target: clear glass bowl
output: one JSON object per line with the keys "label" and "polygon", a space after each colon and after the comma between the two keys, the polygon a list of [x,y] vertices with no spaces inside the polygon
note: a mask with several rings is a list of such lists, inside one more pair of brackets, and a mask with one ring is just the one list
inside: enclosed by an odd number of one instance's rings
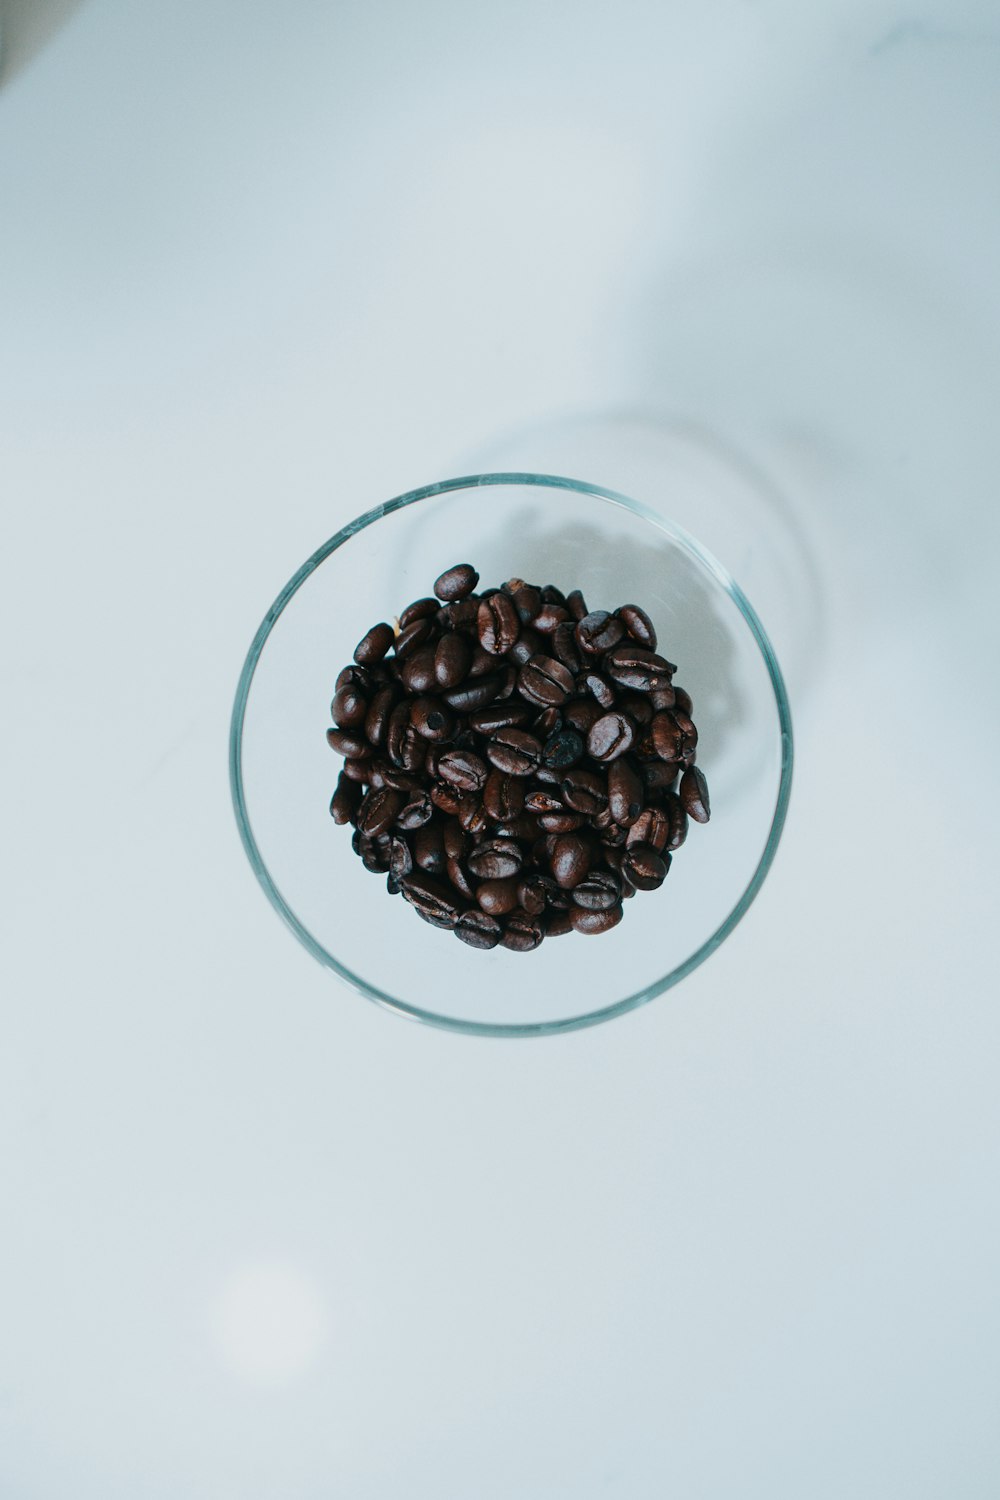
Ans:
{"label": "clear glass bowl", "polygon": [[[320,546],[279,593],[252,641],[237,688],[230,737],[231,786],[238,826],[250,863],[270,902],[305,948],[357,992],[401,1014],[456,1031],[495,1036],[542,1035],[595,1024],[631,1010],[673,987],[717,949],[749,908],[773,860],[786,815],[793,760],[790,712],[780,668],[759,619],[733,579],[694,539],[652,510],[614,491],[567,478],[529,473],[492,473],[450,480],[405,493],[357,518]],[[423,921],[352,853],[350,828],[335,825],[327,809],[342,761],[324,740],[335,679],[365,629],[427,593],[442,569],[465,560],[479,569],[483,588],[515,576],[582,591],[591,610],[637,602],[653,617],[661,650],[678,668],[675,681],[691,694],[699,732],[698,763],[709,781],[712,821],[691,827],[662,887],[626,902],[623,922],[603,936],[564,935],[527,954],[474,950]]]}

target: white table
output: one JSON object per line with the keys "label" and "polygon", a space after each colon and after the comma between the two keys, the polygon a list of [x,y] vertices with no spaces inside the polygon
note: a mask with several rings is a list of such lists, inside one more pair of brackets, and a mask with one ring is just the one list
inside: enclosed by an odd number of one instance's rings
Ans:
{"label": "white table", "polygon": [[[988,1500],[1000,1485],[996,1043],[997,516],[999,8],[967,0],[537,5],[204,3],[171,7],[88,0],[26,38],[26,6],[7,11],[8,71],[0,88],[0,480],[3,508],[3,1044],[0,1050],[0,1492],[6,1500],[424,1500],[759,1500]],[[242,656],[266,604],[306,554],[350,515],[400,490],[465,469],[468,456],[556,417],[640,406],[710,424],[774,477],[810,525],[820,569],[807,670],[796,687],[799,762],[788,833],[762,897],[724,949],[667,998],[612,1024],[547,1042],[477,1042],[402,1022],[349,994],[299,950],[269,911],[239,849],[226,786],[226,722]]]}

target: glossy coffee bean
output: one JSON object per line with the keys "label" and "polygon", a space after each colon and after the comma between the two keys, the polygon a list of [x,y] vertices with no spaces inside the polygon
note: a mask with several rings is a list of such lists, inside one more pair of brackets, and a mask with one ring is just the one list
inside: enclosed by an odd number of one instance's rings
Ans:
{"label": "glossy coffee bean", "polygon": [[491,821],[479,796],[475,793],[470,792],[461,794],[457,816],[460,827],[473,841],[479,840],[490,829]]}
{"label": "glossy coffee bean", "polygon": [[519,905],[518,888],[518,879],[515,875],[501,879],[484,880],[476,889],[476,898],[482,910],[495,917],[504,916]]}
{"label": "glossy coffee bean", "polygon": [[474,680],[469,680],[455,688],[441,693],[443,701],[456,711],[464,714],[487,706],[495,700],[503,684],[503,679],[499,673],[492,673]]}
{"label": "glossy coffee bean", "polygon": [[445,868],[448,881],[461,896],[469,901],[473,901],[475,897],[475,890],[469,880],[461,860],[447,854]]}
{"label": "glossy coffee bean", "polygon": [[519,816],[524,806],[524,780],[520,777],[511,776],[498,769],[493,769],[489,774],[483,788],[483,807],[488,818],[495,822],[507,822]]}
{"label": "glossy coffee bean", "polygon": [[544,921],[546,938],[558,937],[570,933],[573,929],[570,909],[559,910],[551,909],[545,913]]}
{"label": "glossy coffee bean", "polygon": [[617,904],[621,898],[621,882],[611,870],[593,870],[578,884],[572,889],[572,899],[576,905],[591,911],[604,911]]}
{"label": "glossy coffee bean", "polygon": [[468,638],[453,631],[442,636],[435,645],[434,660],[434,674],[438,686],[444,689],[456,688],[465,679],[471,663],[472,649]]}
{"label": "glossy coffee bean", "polygon": [[357,811],[357,825],[359,832],[368,838],[387,832],[392,826],[405,801],[404,794],[390,787],[371,791],[365,796]]}
{"label": "glossy coffee bean", "polygon": [[414,695],[437,692],[438,686],[435,671],[435,652],[433,646],[422,646],[406,657],[400,668],[400,680],[407,691]]}
{"label": "glossy coffee bean", "polygon": [[448,929],[453,929],[459,916],[458,908],[449,889],[445,884],[422,872],[416,871],[402,881],[400,894],[410,903],[421,917],[432,925]]}
{"label": "glossy coffee bean", "polygon": [[457,817],[462,806],[462,798],[464,794],[454,787],[444,782],[436,782],[430,789],[429,796],[432,803],[436,808],[450,817]]}
{"label": "glossy coffee bean", "polygon": [[372,762],[368,759],[364,760],[349,758],[344,763],[341,775],[352,782],[363,783],[369,781],[372,771]]}
{"label": "glossy coffee bean", "polygon": [[558,833],[564,833],[574,831],[586,826],[586,819],[583,814],[570,811],[564,809],[557,812],[545,813],[538,815],[537,822],[539,827],[547,832]]}
{"label": "glossy coffee bean", "polygon": [[434,743],[451,739],[455,729],[455,714],[437,698],[420,697],[411,706],[411,722],[415,730],[424,738]]}
{"label": "glossy coffee bean", "polygon": [[564,804],[557,790],[544,787],[531,787],[525,792],[524,807],[529,812],[535,814],[558,812],[564,810]]}
{"label": "glossy coffee bean", "polygon": [[387,684],[377,690],[371,700],[367,713],[364,726],[365,736],[373,746],[381,746],[384,742],[389,717],[398,697],[398,689],[395,684]]}
{"label": "glossy coffee bean", "polygon": [[516,641],[520,632],[520,622],[515,608],[510,598],[505,594],[499,592],[480,601],[477,623],[479,642],[484,650],[494,656],[505,654]]}
{"label": "glossy coffee bean", "polygon": [[353,822],[362,800],[363,793],[359,784],[349,779],[341,771],[330,805],[330,812],[336,824],[343,825]]}
{"label": "glossy coffee bean", "polygon": [[514,666],[522,666],[535,655],[543,652],[543,637],[529,627],[522,627],[521,632],[517,640],[510,648],[507,654],[508,659]]}
{"label": "glossy coffee bean", "polygon": [[414,865],[412,852],[409,844],[403,836],[396,835],[391,840],[388,853],[389,865],[389,871],[397,882],[401,882],[404,877],[412,873]]}
{"label": "glossy coffee bean", "polygon": [[604,711],[598,703],[592,698],[573,700],[566,704],[563,710],[564,723],[586,736],[590,728],[602,715]]}
{"label": "glossy coffee bean", "polygon": [[618,645],[608,652],[603,661],[603,671],[619,686],[635,691],[650,692],[662,685],[662,680],[669,675],[671,664],[654,652],[628,641]]}
{"label": "glossy coffee bean", "polygon": [[630,750],[635,740],[636,728],[632,720],[620,711],[613,711],[604,715],[591,726],[587,738],[587,749],[592,758],[600,762],[611,762]]}
{"label": "glossy coffee bean", "polygon": [[364,696],[369,697],[376,689],[377,685],[372,672],[366,667],[353,664],[344,667],[338,675],[335,684],[335,693],[346,687],[351,687]]}
{"label": "glossy coffee bean", "polygon": [[497,837],[478,844],[467,854],[466,865],[470,872],[477,880],[500,880],[519,874],[523,865],[523,854],[516,841]]}
{"label": "glossy coffee bean", "polygon": [[438,775],[440,779],[461,792],[468,791],[480,791],[488,777],[489,767],[481,757],[468,750],[452,750],[440,757],[438,765]]}
{"label": "glossy coffee bean", "polygon": [[674,686],[674,692],[676,707],[689,716],[693,714],[693,704],[690,696],[682,687]]}
{"label": "glossy coffee bean", "polygon": [[440,822],[432,821],[419,826],[410,836],[414,863],[429,874],[441,874],[444,870],[446,857],[443,842],[443,832]]}
{"label": "glossy coffee bean", "polygon": [[615,823],[626,828],[632,825],[642,812],[646,798],[646,790],[642,777],[631,761],[625,758],[619,758],[612,762],[608,771],[608,805]]}
{"label": "glossy coffee bean", "polygon": [[618,925],[623,916],[623,906],[619,903],[605,909],[595,910],[574,906],[568,914],[571,925],[575,932],[587,935],[597,935],[605,933]]}
{"label": "glossy coffee bean", "polygon": [[541,610],[543,605],[541,592],[537,587],[525,584],[512,594],[512,601],[522,624],[530,624]]}
{"label": "glossy coffee bean", "polygon": [[393,629],[388,623],[380,622],[369,629],[358,643],[354,652],[354,661],[360,665],[369,665],[381,661],[393,644],[395,639]]}
{"label": "glossy coffee bean", "polygon": [[590,613],[575,624],[575,635],[578,646],[584,657],[593,657],[601,655],[609,650],[626,636],[626,628],[622,621],[606,611],[598,610]]}
{"label": "glossy coffee bean", "polygon": [[364,724],[368,710],[368,701],[354,686],[346,686],[337,691],[331,704],[331,715],[336,726],[343,729],[348,729]]}
{"label": "glossy coffee bean", "polygon": [[561,792],[564,805],[574,811],[593,817],[608,805],[608,792],[606,779],[598,773],[581,767],[575,767],[565,774],[561,783]]}
{"label": "glossy coffee bean", "polygon": [[545,926],[540,918],[524,912],[515,911],[503,922],[503,931],[500,941],[505,948],[515,952],[530,952],[539,947],[545,936]]}
{"label": "glossy coffee bean", "polygon": [[684,738],[683,732],[675,718],[672,710],[665,710],[655,714],[651,722],[651,734],[656,753],[663,761],[674,761],[680,759]]}
{"label": "glossy coffee bean", "polygon": [[584,596],[580,590],[576,589],[570,592],[566,597],[565,604],[573,622],[581,621],[589,612]]}
{"label": "glossy coffee bean", "polygon": [[637,843],[626,847],[621,864],[622,877],[638,890],[645,891],[655,890],[664,882],[669,866],[669,854],[662,856],[650,845]]}
{"label": "glossy coffee bean", "polygon": [[361,760],[369,758],[372,752],[372,748],[361,732],[354,730],[344,730],[336,728],[331,728],[326,731],[327,743],[338,753],[350,759]]}
{"label": "glossy coffee bean", "polygon": [[671,818],[669,812],[661,808],[645,808],[627,832],[626,845],[647,844],[660,854],[668,847],[671,833]]}
{"label": "glossy coffee bean", "polygon": [[649,695],[650,705],[654,713],[667,709],[673,708],[679,701],[679,694],[681,690],[675,688],[667,679],[663,679],[663,685],[653,688]]}
{"label": "glossy coffee bean", "polygon": [[517,901],[525,912],[531,915],[540,915],[550,903],[558,888],[550,876],[538,872],[521,877],[517,885]]}
{"label": "glossy coffee bean", "polygon": [[574,622],[570,620],[559,625],[552,637],[552,647],[554,656],[574,675],[581,670],[581,656],[576,643]]}
{"label": "glossy coffee bean", "polygon": [[589,843],[574,832],[557,836],[551,859],[551,872],[558,886],[563,889],[571,889],[582,881],[589,871],[591,859],[591,848]]}
{"label": "glossy coffee bean", "polygon": [[511,727],[524,727],[531,723],[534,710],[524,703],[508,699],[501,702],[494,702],[485,708],[476,710],[469,714],[467,723],[476,733],[488,737],[500,729]]}
{"label": "glossy coffee bean", "polygon": [[454,928],[455,936],[472,948],[487,950],[496,947],[501,937],[501,927],[498,921],[484,912],[473,909],[459,915]]}
{"label": "glossy coffee bean", "polygon": [[423,617],[410,623],[406,628],[401,630],[395,640],[394,653],[397,661],[401,661],[414,652],[419,647],[427,643],[433,635],[434,627],[431,621]]}
{"label": "glossy coffee bean", "polygon": [[562,705],[574,690],[573,674],[557,659],[543,655],[536,655],[519,670],[518,689],[523,697],[543,708]]}
{"label": "glossy coffee bean", "polygon": [[423,791],[417,791],[410,794],[405,804],[397,816],[396,823],[397,827],[406,831],[411,831],[430,821],[434,810],[429,794]]}
{"label": "glossy coffee bean", "polygon": [[676,779],[680,771],[680,764],[655,760],[644,762],[642,766],[643,779],[647,788],[654,790],[662,790],[671,786]]}
{"label": "glossy coffee bean", "polygon": [[435,598],[426,597],[416,600],[407,605],[399,616],[399,623],[401,630],[404,630],[416,620],[427,618],[435,621],[440,609],[440,602]]}
{"label": "glossy coffee bean", "polygon": [[612,709],[616,700],[616,691],[610,682],[598,672],[592,670],[582,676],[580,684],[604,710]]}
{"label": "glossy coffee bean", "polygon": [[497,731],[485,745],[485,754],[491,765],[510,776],[522,777],[530,775],[539,763],[542,753],[541,742],[527,731],[515,728],[506,728]]}
{"label": "glossy coffee bean", "polygon": [[552,637],[560,625],[569,619],[568,611],[561,605],[550,600],[546,601],[539,613],[532,622],[533,629],[545,636]]}
{"label": "glossy coffee bean", "polygon": [[708,823],[710,816],[710,802],[707,781],[700,769],[695,766],[689,766],[682,775],[679,790],[680,801],[687,816],[699,823]]}
{"label": "glossy coffee bean", "polygon": [[583,758],[585,747],[583,737],[574,729],[562,729],[550,736],[545,742],[542,754],[542,760],[545,765],[559,772],[575,765]]}
{"label": "glossy coffee bean", "polygon": [[634,604],[625,604],[615,612],[624,625],[629,635],[643,647],[655,652],[657,644],[657,638],[655,628],[646,611]]}
{"label": "glossy coffee bean", "polygon": [[463,600],[474,590],[479,580],[479,574],[471,564],[466,563],[455,565],[443,572],[436,580],[432,589],[438,599],[448,602]]}

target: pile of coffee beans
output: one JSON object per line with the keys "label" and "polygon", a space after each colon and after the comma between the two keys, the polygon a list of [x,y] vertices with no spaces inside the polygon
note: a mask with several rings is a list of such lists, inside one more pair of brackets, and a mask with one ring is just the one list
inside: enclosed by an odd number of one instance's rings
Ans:
{"label": "pile of coffee beans", "polygon": [[372,625],[337,678],[328,743],[345,759],[329,809],[336,823],[354,825],[353,847],[368,870],[386,876],[389,893],[401,895],[423,919],[475,947],[532,951],[548,936],[606,933],[622,919],[624,899],[660,887],[691,820],[708,822],[710,807],[706,779],[695,764],[697,737],[689,695],[672,681],[676,667],[657,652],[656,633],[647,613],[635,603],[591,612],[578,589],[567,594],[518,579],[476,593],[479,573],[465,562],[443,571],[429,595],[406,606],[395,624]]}

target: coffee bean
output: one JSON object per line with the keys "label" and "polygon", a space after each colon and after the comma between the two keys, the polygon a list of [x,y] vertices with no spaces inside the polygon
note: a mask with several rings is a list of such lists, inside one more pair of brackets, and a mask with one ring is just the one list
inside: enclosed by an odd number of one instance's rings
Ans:
{"label": "coffee bean", "polygon": [[681,802],[684,810],[690,818],[699,823],[708,823],[710,816],[710,802],[707,781],[699,768],[692,765],[685,770],[681,778],[679,792]]}
{"label": "coffee bean", "polygon": [[618,685],[635,691],[650,692],[663,685],[662,679],[670,676],[671,664],[650,650],[627,641],[615,646],[603,659],[603,671]]}
{"label": "coffee bean", "polygon": [[395,639],[394,655],[397,661],[401,661],[431,639],[434,632],[434,626],[430,620],[422,618],[410,623]]}
{"label": "coffee bean", "polygon": [[608,680],[596,671],[588,671],[580,680],[580,685],[591,694],[597,704],[606,710],[610,709],[614,706],[616,699],[615,689]]}
{"label": "coffee bean", "polygon": [[454,750],[447,753],[441,757],[438,767],[438,774],[441,780],[461,791],[480,791],[485,782],[490,769],[482,758],[472,752],[464,750]]}
{"label": "coffee bean", "polygon": [[673,688],[676,705],[680,710],[690,716],[693,712],[693,705],[690,695],[682,688],[678,686]]}
{"label": "coffee bean", "polygon": [[375,690],[377,685],[372,672],[367,667],[356,665],[348,665],[343,668],[338,675],[335,684],[335,693],[346,687],[350,687],[365,697],[369,697]]}
{"label": "coffee bean", "polygon": [[665,677],[662,686],[655,687],[649,694],[650,705],[654,713],[666,709],[673,708],[675,704],[679,702],[680,689],[676,689]]}
{"label": "coffee bean", "polygon": [[551,706],[538,713],[531,725],[531,732],[544,743],[563,728],[562,714],[560,708],[556,706]]}
{"label": "coffee bean", "polygon": [[430,821],[417,828],[411,835],[412,842],[413,860],[420,868],[430,874],[440,874],[444,872],[446,858],[444,848],[442,827],[438,821]]}
{"label": "coffee bean", "polygon": [[466,863],[472,875],[481,880],[498,880],[519,874],[523,864],[523,855],[519,845],[514,840],[497,838],[487,840],[475,846],[467,856]]}
{"label": "coffee bean", "polygon": [[536,737],[523,730],[515,728],[504,728],[497,731],[485,745],[486,756],[492,765],[507,775],[520,777],[530,775],[541,759],[542,745]]}
{"label": "coffee bean", "polygon": [[498,769],[493,769],[488,776],[483,788],[483,808],[488,817],[496,822],[506,822],[516,817],[521,813],[524,803],[524,778],[511,776]]}
{"label": "coffee bean", "polygon": [[377,690],[371,700],[366,716],[364,730],[367,740],[374,746],[381,746],[384,742],[389,716],[398,696],[398,688],[393,684],[387,684]]}
{"label": "coffee bean", "polygon": [[487,706],[495,700],[503,683],[503,679],[497,672],[462,684],[441,694],[443,701],[456,711],[464,714]]}
{"label": "coffee bean", "polygon": [[389,869],[391,874],[397,882],[401,882],[403,878],[411,873],[413,869],[413,858],[411,849],[405,838],[398,835],[392,838],[389,847]]}
{"label": "coffee bean", "polygon": [[575,765],[583,758],[585,747],[583,738],[576,730],[564,729],[553,734],[545,742],[542,754],[543,764],[557,770],[563,770]]}
{"label": "coffee bean", "polygon": [[588,935],[600,935],[610,930],[622,920],[623,906],[619,903],[608,908],[597,910],[574,906],[569,913],[569,920],[574,931]]}
{"label": "coffee bean", "polygon": [[473,910],[465,911],[458,919],[454,928],[455,936],[471,947],[484,950],[493,949],[501,939],[501,925],[485,912]]}
{"label": "coffee bean", "polygon": [[642,775],[647,788],[654,789],[665,789],[672,785],[679,773],[681,767],[676,763],[667,763],[657,760],[645,762],[642,767]]}
{"label": "coffee bean", "polygon": [[522,666],[535,655],[543,652],[543,637],[533,630],[527,627],[522,627],[521,632],[517,640],[510,648],[507,654],[508,659],[514,666]]}
{"label": "coffee bean", "polygon": [[581,657],[576,643],[574,621],[570,620],[559,625],[552,637],[552,646],[555,657],[573,674],[577,673],[581,668]]}
{"label": "coffee bean", "polygon": [[541,707],[558,706],[565,702],[574,689],[574,681],[571,672],[560,662],[554,658],[537,654],[519,670],[518,688],[522,696]]}
{"label": "coffee bean", "polygon": [[529,624],[542,609],[543,603],[540,589],[530,585],[524,585],[513,593],[512,601],[522,624]]}
{"label": "coffee bean", "polygon": [[617,904],[621,898],[621,882],[612,871],[592,869],[584,879],[572,889],[572,900],[580,907],[593,911],[604,911]]}
{"label": "coffee bean", "polygon": [[589,871],[591,856],[590,844],[574,832],[558,835],[551,859],[552,873],[557,885],[564,889],[570,889],[581,882]]}
{"label": "coffee bean", "polygon": [[621,872],[624,878],[638,890],[647,891],[656,889],[664,882],[669,866],[669,853],[663,858],[651,845],[637,843],[626,847],[621,866]]}
{"label": "coffee bean", "polygon": [[455,726],[455,716],[449,708],[438,700],[430,697],[417,698],[411,707],[411,721],[415,731],[428,741],[437,742],[451,739]]}
{"label": "coffee bean", "polygon": [[607,612],[599,610],[589,613],[576,623],[575,634],[578,647],[586,658],[601,655],[616,645],[626,634],[626,628],[621,620]]}
{"label": "coffee bean", "polygon": [[597,814],[607,805],[608,799],[607,785],[604,778],[598,774],[581,767],[576,767],[567,772],[561,783],[562,798],[566,806],[575,811],[590,816]]}
{"label": "coffee bean", "polygon": [[479,580],[479,574],[469,563],[453,565],[439,576],[433,586],[433,590],[438,599],[449,602],[463,600],[474,590]]}
{"label": "coffee bean", "polygon": [[583,619],[589,612],[582,592],[578,589],[570,592],[566,597],[565,603],[572,620],[576,622]]}
{"label": "coffee bean", "polygon": [[382,784],[406,793],[408,799],[418,792],[423,792],[426,786],[426,765],[418,772],[407,771],[393,765],[389,761],[381,760],[369,762],[372,768],[371,772],[373,784],[377,773],[381,779]]}
{"label": "coffee bean", "polygon": [[457,815],[460,826],[474,841],[485,835],[491,823],[480,798],[473,791],[461,794]]}
{"label": "coffee bean", "polygon": [[368,700],[352,686],[345,686],[336,692],[331,705],[331,715],[336,726],[343,729],[348,729],[364,724],[368,710]]}
{"label": "coffee bean", "polygon": [[330,812],[336,825],[344,825],[353,821],[362,800],[363,795],[359,784],[347,778],[341,771],[330,805]]}
{"label": "coffee bean", "polygon": [[387,832],[392,826],[404,803],[404,794],[391,788],[370,791],[360,804],[357,814],[357,825],[359,832],[368,838]]}
{"label": "coffee bean", "polygon": [[354,651],[354,661],[360,665],[370,665],[382,660],[394,642],[394,631],[388,623],[380,622],[369,629],[359,642]]}
{"label": "coffee bean", "polygon": [[640,729],[650,726],[653,715],[653,709],[649,695],[626,692],[620,695],[617,706],[632,719]]}
{"label": "coffee bean", "polygon": [[515,952],[529,952],[537,948],[545,937],[545,927],[539,917],[523,912],[514,911],[503,924],[503,931],[500,941],[505,948]]}
{"label": "coffee bean", "polygon": [[440,604],[436,598],[426,597],[414,601],[405,607],[399,616],[399,624],[402,631],[416,620],[426,618],[435,621],[440,609]]}
{"label": "coffee bean", "polygon": [[480,645],[493,656],[505,654],[516,641],[520,631],[520,622],[512,601],[504,593],[497,593],[487,598],[483,598],[479,606],[477,626]]}
{"label": "coffee bean", "polygon": [[551,833],[562,833],[574,831],[585,826],[586,820],[584,814],[563,810],[538,815],[538,826]]}
{"label": "coffee bean", "polygon": [[430,789],[429,796],[433,805],[448,816],[457,817],[462,805],[462,793],[455,787],[451,786],[444,782],[437,782]]}
{"label": "coffee bean", "polygon": [[542,608],[532,622],[533,629],[546,636],[552,636],[562,623],[569,619],[569,615],[564,606],[551,600],[545,602]]}
{"label": "coffee bean", "polygon": [[527,705],[517,701],[506,700],[502,702],[495,702],[485,708],[476,710],[468,716],[468,725],[479,734],[487,737],[500,729],[511,727],[522,727],[531,722],[533,710]]}
{"label": "coffee bean", "polygon": [[326,731],[327,743],[338,753],[350,759],[360,760],[369,758],[372,752],[372,748],[362,734],[355,730],[344,730],[336,728],[331,728]]}
{"label": "coffee bean", "polygon": [[435,673],[435,652],[433,646],[422,646],[406,658],[400,669],[400,680],[408,692],[415,695],[438,692],[438,685]]}
{"label": "coffee bean", "polygon": [[613,711],[604,715],[591,726],[587,738],[587,749],[592,758],[601,762],[610,762],[624,754],[632,747],[635,737],[635,726],[629,717],[620,711]]}
{"label": "coffee bean", "polygon": [[468,878],[461,860],[448,854],[446,858],[446,874],[453,887],[467,900],[475,900],[475,891]]}
{"label": "coffee bean", "polygon": [[540,873],[535,873],[520,877],[517,886],[517,900],[525,912],[531,915],[539,915],[550,903],[558,888],[551,877]]}
{"label": "coffee bean", "polygon": [[669,812],[659,808],[645,808],[627,831],[626,845],[631,846],[638,844],[647,844],[661,855],[668,845],[671,832],[671,818]]}
{"label": "coffee bean", "polygon": [[516,876],[510,876],[503,879],[484,880],[476,889],[476,898],[484,911],[495,917],[506,915],[519,904],[518,889],[518,880]]}
{"label": "coffee bean", "polygon": [[616,612],[631,637],[644,647],[655,652],[657,643],[656,631],[647,613],[637,605],[627,604],[620,607]]}
{"label": "coffee bean", "polygon": [[397,816],[396,823],[400,829],[411,831],[421,826],[429,821],[433,814],[434,809],[428,793],[420,791],[413,792]]}
{"label": "coffee bean", "polygon": [[531,787],[526,791],[524,805],[526,810],[534,814],[557,812],[563,810],[564,805],[560,796],[553,790],[549,790],[544,787]]}
{"label": "coffee bean", "polygon": [[632,826],[642,811],[645,801],[645,787],[641,776],[633,764],[626,758],[619,758],[610,765],[608,773],[608,795],[609,809],[616,823],[623,827]]}
{"label": "coffee bean", "polygon": [[675,718],[672,710],[664,710],[654,715],[651,724],[652,738],[656,753],[664,761],[673,761],[680,758],[684,739],[683,731]]}
{"label": "coffee bean", "polygon": [[447,689],[455,688],[465,679],[471,663],[472,649],[467,638],[453,631],[442,636],[436,644],[434,658],[434,672],[437,684],[442,688]]}
{"label": "coffee bean", "polygon": [[371,761],[347,758],[340,774],[352,782],[361,783],[367,782],[371,775]]}
{"label": "coffee bean", "polygon": [[560,910],[550,909],[544,917],[546,938],[550,938],[565,935],[573,930],[570,909]]}
{"label": "coffee bean", "polygon": [[574,700],[567,704],[563,711],[564,723],[586,736],[590,728],[602,715],[603,711],[600,705],[592,698]]}
{"label": "coffee bean", "polygon": [[401,894],[424,920],[435,926],[450,929],[456,925],[459,913],[451,893],[443,883],[421,872],[414,871],[401,882]]}

